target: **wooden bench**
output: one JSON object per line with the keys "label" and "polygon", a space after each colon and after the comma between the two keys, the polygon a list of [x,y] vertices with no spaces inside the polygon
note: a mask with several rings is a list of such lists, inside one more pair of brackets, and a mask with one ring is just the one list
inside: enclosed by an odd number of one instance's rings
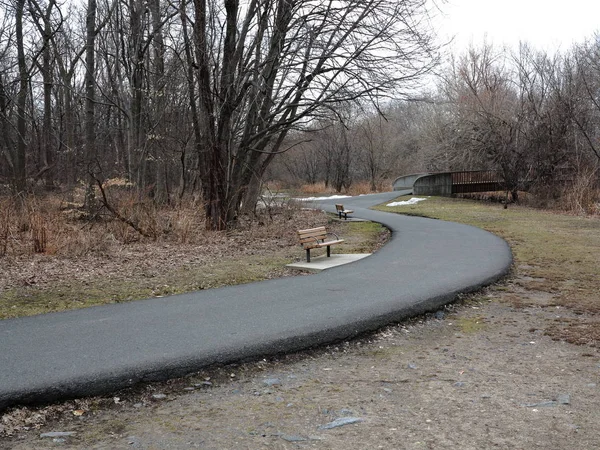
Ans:
{"label": "wooden bench", "polygon": [[352,210],[345,210],[343,204],[336,204],[336,209],[340,220],[341,219],[343,214],[345,220],[347,220],[347,214],[350,214],[355,212]]}
{"label": "wooden bench", "polygon": [[[315,228],[302,230],[298,230],[298,235],[300,243],[306,251],[307,262],[310,262],[310,250],[314,248],[320,248],[327,247],[327,257],[331,257],[330,248],[331,245],[339,244],[344,242],[344,240],[339,238],[335,233],[328,233],[325,226]],[[327,235],[331,235],[335,236],[335,240],[326,241]]]}

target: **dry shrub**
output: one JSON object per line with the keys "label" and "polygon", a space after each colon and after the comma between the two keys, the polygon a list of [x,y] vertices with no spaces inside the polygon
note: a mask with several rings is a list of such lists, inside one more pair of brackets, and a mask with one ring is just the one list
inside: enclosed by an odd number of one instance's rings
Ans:
{"label": "dry shrub", "polygon": [[30,211],[30,233],[34,252],[71,257],[81,256],[93,252],[100,253],[108,250],[106,236],[107,224],[101,221],[88,222],[80,220],[80,215],[73,213],[73,209],[65,206],[60,196],[49,194],[41,198],[31,197],[28,201]]}
{"label": "dry shrub", "polygon": [[300,192],[303,194],[328,194],[334,192],[332,186],[326,187],[324,182],[318,182],[311,184],[305,184],[300,187]]}
{"label": "dry shrub", "polygon": [[19,199],[10,196],[0,199],[0,256],[17,254],[38,253],[45,253],[48,249],[49,236],[51,235],[50,225],[54,220],[48,217],[48,206],[44,202],[32,197],[25,199]]}
{"label": "dry shrub", "polygon": [[172,226],[173,232],[177,239],[177,241],[183,244],[191,242],[194,231],[198,229],[198,225],[195,220],[193,214],[185,214],[185,211],[177,210],[177,217]]}
{"label": "dry shrub", "polygon": [[12,202],[7,199],[0,199],[0,257],[7,255],[9,239],[10,234],[11,216],[14,212]]}
{"label": "dry shrub", "polygon": [[[499,191],[489,191],[487,192],[463,193],[454,195],[458,198],[461,198],[473,200],[504,204],[515,202],[511,193]],[[525,191],[518,191],[518,203],[534,207],[540,204],[540,200],[538,196]]]}
{"label": "dry shrub", "polygon": [[[121,187],[115,188],[111,186],[107,191],[109,201],[122,216],[137,223],[140,228],[151,233],[151,238],[145,237],[125,222],[118,219],[105,208],[92,218],[70,201],[64,201],[66,194],[53,193],[42,197],[29,197],[20,212],[10,197],[0,198],[0,255],[19,257],[40,253],[61,258],[79,258],[88,255],[105,255],[117,252],[125,246],[140,244],[179,245],[201,245],[227,238],[226,234],[206,232],[203,208],[195,200],[187,199],[173,205],[157,205],[149,199],[142,199],[134,191]],[[310,226],[290,222],[298,211],[305,206],[302,202],[274,202],[267,207],[257,209],[256,214],[241,218],[238,226],[227,233],[256,233],[259,237],[278,235],[284,231],[293,240],[296,229]]]}
{"label": "dry shrub", "polygon": [[203,211],[202,207],[195,201],[183,201],[173,207],[164,207],[160,209],[159,220],[159,226],[162,232],[164,239],[169,239],[182,244],[199,242],[202,238],[205,226]]}
{"label": "dry shrub", "polygon": [[137,239],[137,235],[140,235],[156,239],[160,233],[158,221],[157,207],[153,201],[144,195],[131,188],[131,185],[126,185],[114,183],[110,184],[103,183],[102,202],[107,214],[116,219],[118,223],[115,227],[114,232],[122,242],[128,242]]}
{"label": "dry shrub", "polygon": [[393,183],[394,179],[390,179],[384,178],[386,179],[381,179],[377,181],[376,185],[377,189],[377,192],[391,192],[393,189]]}
{"label": "dry shrub", "polygon": [[360,195],[372,193],[371,186],[370,182],[365,181],[361,181],[351,185],[347,192],[348,195]]}
{"label": "dry shrub", "polygon": [[91,253],[100,254],[108,252],[119,243],[111,233],[107,224],[100,223],[96,223],[91,226],[87,224],[64,219],[53,231],[47,254],[54,254],[66,257],[80,257]]}
{"label": "dry shrub", "polygon": [[600,194],[599,177],[600,173],[598,169],[590,169],[579,173],[573,181],[564,187],[558,201],[558,208],[576,214],[596,214],[600,213]]}
{"label": "dry shrub", "polygon": [[46,221],[42,214],[36,213],[35,212],[31,214],[30,224],[31,236],[33,247],[33,251],[36,253],[45,253],[47,249],[47,226]]}
{"label": "dry shrub", "polygon": [[[336,193],[334,188],[330,186],[326,188],[324,181],[311,184],[305,184],[300,187],[300,192],[305,195],[328,194],[332,194]],[[371,182],[362,180],[354,183],[343,193],[350,195],[356,195],[369,194],[374,192],[371,188]],[[392,181],[385,179],[377,181],[375,192],[388,192],[392,190]]]}
{"label": "dry shrub", "polygon": [[80,215],[70,204],[66,205],[58,194],[49,194],[41,197],[31,196],[17,204],[17,201],[9,197],[0,199],[0,256],[21,256],[33,253],[43,253],[53,255],[70,256],[79,256],[92,252],[104,251],[108,250],[107,243],[111,243],[107,236],[108,222],[100,220],[89,222],[79,220]]}

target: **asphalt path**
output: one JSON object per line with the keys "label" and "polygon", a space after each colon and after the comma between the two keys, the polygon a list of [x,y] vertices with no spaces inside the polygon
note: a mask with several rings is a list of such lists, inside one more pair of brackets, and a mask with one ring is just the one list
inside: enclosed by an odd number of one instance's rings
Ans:
{"label": "asphalt path", "polygon": [[382,223],[392,231],[391,239],[383,248],[368,258],[309,276],[284,278],[166,297],[0,321],[0,411],[17,404],[37,404],[71,398],[107,393],[145,381],[162,380],[184,375],[212,365],[253,360],[271,355],[295,351],[350,338],[421,313],[435,310],[455,299],[458,294],[472,291],[497,280],[509,271],[513,256],[505,241],[480,229],[454,223],[373,211],[367,207],[395,198],[400,193],[386,193],[323,202],[318,206],[333,213],[337,201],[354,210],[354,216]]}

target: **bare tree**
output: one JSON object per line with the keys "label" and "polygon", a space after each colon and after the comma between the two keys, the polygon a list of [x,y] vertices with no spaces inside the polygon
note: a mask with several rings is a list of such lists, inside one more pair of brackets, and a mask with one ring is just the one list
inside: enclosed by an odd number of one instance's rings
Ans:
{"label": "bare tree", "polygon": [[598,144],[600,136],[600,99],[598,95],[600,87],[600,34],[597,34],[594,38],[574,48],[573,59],[570,73],[566,72],[571,76],[570,82],[573,90],[572,119],[584,139],[584,144],[595,158],[597,163],[600,163],[600,145]]}
{"label": "bare tree", "polygon": [[519,84],[515,85],[513,76],[504,54],[496,52],[492,46],[485,44],[479,49],[472,48],[457,64],[451,86],[451,94],[456,106],[453,126],[457,141],[475,155],[477,159],[488,166],[483,168],[496,169],[501,173],[507,191],[511,191],[515,200],[528,168],[528,146],[523,134],[525,113]]}
{"label": "bare tree", "polygon": [[29,84],[29,72],[26,59],[24,38],[23,31],[25,0],[16,0],[15,22],[17,54],[19,77],[19,88],[17,98],[17,144],[13,159],[14,175],[14,190],[17,195],[24,195],[26,192],[26,174],[27,176],[26,161],[27,144],[26,140],[27,124],[26,111],[27,95]]}
{"label": "bare tree", "polygon": [[[53,125],[53,101],[54,75],[53,64],[54,58],[52,42],[54,34],[62,27],[62,16],[55,0],[50,0],[44,7],[33,0],[28,0],[29,9],[36,27],[41,37],[41,45],[42,63],[36,62],[42,75],[43,87],[43,116],[41,137],[39,146],[38,165],[38,172],[34,178],[45,178],[46,188],[52,188],[54,181],[54,162],[56,150],[55,139],[55,133]],[[58,20],[53,20],[54,10],[58,11]]]}
{"label": "bare tree", "polygon": [[14,180],[15,171],[14,162],[14,156],[15,140],[11,118],[12,112],[11,99],[12,95],[11,91],[10,74],[12,63],[12,57],[10,49],[14,44],[14,28],[7,14],[2,19],[0,26],[0,41],[1,45],[0,50],[0,130],[2,137],[0,143],[0,176],[4,176],[8,179]]}
{"label": "bare tree", "polygon": [[242,201],[256,201],[247,195],[252,180],[260,179],[277,153],[285,150],[283,144],[289,131],[306,123],[317,113],[325,108],[334,108],[338,103],[402,93],[400,89],[430,70],[435,62],[434,46],[422,19],[427,13],[425,0],[347,0],[332,2],[312,0],[222,0],[195,0],[196,61],[199,99],[198,118],[202,132],[202,187],[205,204],[206,226],[210,229],[224,229],[236,216]]}
{"label": "bare tree", "polygon": [[87,209],[91,209],[94,201],[95,170],[95,166],[97,154],[95,136],[95,123],[96,119],[95,112],[96,99],[95,78],[96,73],[95,46],[95,41],[97,32],[96,25],[96,19],[97,5],[96,0],[88,0],[87,6],[86,25],[86,43],[85,60],[86,68],[84,77],[86,98],[85,107],[85,146],[87,171],[89,172],[85,203]]}
{"label": "bare tree", "polygon": [[[370,101],[378,108],[380,99],[412,95],[417,80],[434,66],[437,55],[428,30],[427,0],[348,0],[325,2],[314,0],[202,0],[173,2],[156,0],[90,0],[86,3],[31,0],[12,0],[0,31],[0,152],[2,160],[0,176],[10,178],[15,192],[26,192],[28,179],[45,179],[46,185],[86,181],[92,194],[92,179],[87,177],[92,161],[101,162],[103,177],[124,176],[142,193],[154,194],[155,201],[165,201],[179,187],[179,195],[198,186],[202,189],[208,229],[221,229],[234,220],[243,205],[253,207],[263,175],[276,156],[299,143],[290,134],[312,128],[323,118],[338,120],[342,104]],[[334,177],[333,159],[325,155],[323,170],[311,167],[311,178],[322,177],[346,188],[355,168],[350,168],[343,177]]]}
{"label": "bare tree", "polygon": [[369,181],[371,191],[375,192],[380,181],[390,175],[399,156],[399,152],[393,150],[393,135],[401,134],[405,130],[393,129],[394,123],[388,120],[386,115],[377,114],[365,118],[357,125],[357,129],[354,134],[357,147],[357,158],[366,179]]}

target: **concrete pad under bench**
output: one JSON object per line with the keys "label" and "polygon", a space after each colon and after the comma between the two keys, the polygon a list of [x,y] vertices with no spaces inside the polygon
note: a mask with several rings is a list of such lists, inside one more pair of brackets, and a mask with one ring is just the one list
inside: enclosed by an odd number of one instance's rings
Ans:
{"label": "concrete pad under bench", "polygon": [[310,264],[305,261],[285,265],[286,267],[317,272],[330,268],[360,260],[371,255],[370,253],[366,254],[363,253],[359,254],[332,254],[329,258],[325,255],[311,258]]}

